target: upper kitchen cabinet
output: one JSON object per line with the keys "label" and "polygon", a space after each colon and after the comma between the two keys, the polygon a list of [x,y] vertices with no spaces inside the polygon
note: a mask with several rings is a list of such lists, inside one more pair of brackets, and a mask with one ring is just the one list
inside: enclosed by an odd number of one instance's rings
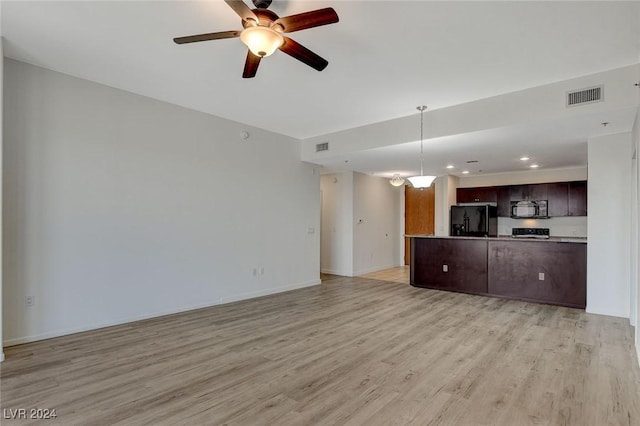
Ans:
{"label": "upper kitchen cabinet", "polygon": [[550,217],[581,216],[587,216],[587,181],[573,181],[571,182],[564,182],[533,184],[488,187],[462,188],[457,188],[457,203],[471,203],[475,202],[490,203],[497,203],[498,217],[510,217],[510,201],[533,200],[548,200],[548,213]]}
{"label": "upper kitchen cabinet", "polygon": [[496,187],[497,197],[497,213],[498,217],[509,217],[511,213],[510,208],[510,186],[500,186]]}
{"label": "upper kitchen cabinet", "polygon": [[568,183],[568,216],[587,216],[587,181],[575,181]]}
{"label": "upper kitchen cabinet", "polygon": [[544,200],[548,199],[547,186],[546,184],[531,184],[527,185],[514,185],[510,186],[510,201],[531,200]]}
{"label": "upper kitchen cabinet", "polygon": [[548,204],[548,215],[551,217],[568,216],[568,200],[569,184],[566,182],[556,183],[546,184],[547,188]]}
{"label": "upper kitchen cabinet", "polygon": [[457,203],[487,202],[497,202],[497,193],[495,187],[479,187],[475,188],[457,188],[456,195]]}

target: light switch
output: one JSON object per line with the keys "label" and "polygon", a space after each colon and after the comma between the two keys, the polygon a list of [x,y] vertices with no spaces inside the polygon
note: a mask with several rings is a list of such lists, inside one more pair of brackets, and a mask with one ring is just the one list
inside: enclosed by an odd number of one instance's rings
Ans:
{"label": "light switch", "polygon": [[448,265],[444,264],[442,266],[442,271],[444,272],[448,272]]}
{"label": "light switch", "polygon": [[542,272],[541,271],[538,275],[538,279],[541,281],[544,281],[545,279],[545,274]]}

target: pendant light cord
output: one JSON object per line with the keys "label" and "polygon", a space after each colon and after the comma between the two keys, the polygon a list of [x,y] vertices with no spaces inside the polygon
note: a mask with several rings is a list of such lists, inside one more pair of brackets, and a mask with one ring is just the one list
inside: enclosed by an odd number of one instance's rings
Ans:
{"label": "pendant light cord", "polygon": [[420,127],[420,132],[421,150],[421,154],[420,158],[421,164],[421,171],[420,175],[422,176],[424,175],[423,170],[424,157],[423,154],[423,113],[427,106],[421,105],[423,106],[418,106],[417,108],[420,112],[421,116]]}

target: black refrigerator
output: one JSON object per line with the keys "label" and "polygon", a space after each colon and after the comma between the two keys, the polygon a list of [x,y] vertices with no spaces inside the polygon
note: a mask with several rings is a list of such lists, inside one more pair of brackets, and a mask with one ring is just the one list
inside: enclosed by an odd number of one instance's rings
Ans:
{"label": "black refrigerator", "polygon": [[451,230],[450,235],[455,236],[495,237],[497,237],[497,206],[487,205],[461,205],[451,206],[450,219]]}

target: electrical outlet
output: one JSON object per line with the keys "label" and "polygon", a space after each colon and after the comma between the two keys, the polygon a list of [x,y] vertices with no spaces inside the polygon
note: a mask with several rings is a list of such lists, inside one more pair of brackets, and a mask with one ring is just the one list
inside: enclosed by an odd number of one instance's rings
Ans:
{"label": "electrical outlet", "polygon": [[538,279],[541,281],[544,281],[545,279],[545,274],[544,272],[540,272],[538,275]]}
{"label": "electrical outlet", "polygon": [[35,304],[35,300],[34,296],[30,295],[29,295],[25,297],[25,306],[29,307],[34,305]]}
{"label": "electrical outlet", "polygon": [[442,271],[444,272],[448,272],[448,265],[444,264],[442,266]]}

